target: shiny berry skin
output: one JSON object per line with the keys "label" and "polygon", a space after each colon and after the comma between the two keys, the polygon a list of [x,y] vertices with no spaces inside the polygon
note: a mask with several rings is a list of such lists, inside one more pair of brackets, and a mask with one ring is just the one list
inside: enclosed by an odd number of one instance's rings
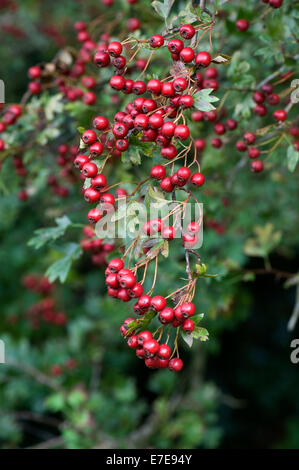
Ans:
{"label": "shiny berry skin", "polygon": [[181,308],[182,316],[185,318],[187,318],[194,315],[196,310],[195,305],[191,302],[186,302],[180,306]]}
{"label": "shiny berry skin", "polygon": [[98,222],[102,217],[102,214],[100,210],[96,208],[94,208],[89,211],[87,216],[89,221],[89,222],[94,223]]}
{"label": "shiny berry skin", "polygon": [[187,167],[182,167],[177,170],[178,179],[182,181],[187,182],[191,175],[191,172],[189,168]]}
{"label": "shiny berry skin", "polygon": [[123,85],[122,91],[123,93],[128,94],[132,93],[133,88],[134,84],[134,81],[130,79],[126,79],[125,82],[124,87]]}
{"label": "shiny berry skin", "polygon": [[253,100],[258,104],[262,104],[265,100],[266,99],[265,95],[261,92],[259,91],[255,91],[257,92],[254,92],[253,96]]}
{"label": "shiny berry skin", "polygon": [[205,77],[208,79],[216,79],[218,76],[218,71],[215,67],[211,67],[205,71]]}
{"label": "shiny berry skin", "polygon": [[187,80],[183,77],[178,77],[173,81],[173,85],[174,89],[176,92],[180,92],[184,91],[187,87],[188,85]]}
{"label": "shiny berry skin", "polygon": [[161,115],[157,113],[153,113],[149,118],[148,123],[150,128],[151,127],[153,129],[158,129],[162,126],[164,121],[162,116]]}
{"label": "shiny berry skin", "polygon": [[148,331],[146,330],[141,332],[137,335],[138,339],[138,344],[139,346],[143,346],[144,343],[151,340],[152,339],[152,335],[150,331]]}
{"label": "shiny berry skin", "polygon": [[93,119],[93,127],[99,130],[105,130],[109,126],[109,122],[107,118],[103,116],[98,116]]}
{"label": "shiny berry skin", "polygon": [[196,139],[195,142],[195,146],[198,151],[203,151],[205,148],[206,147],[206,143],[204,139]]}
{"label": "shiny berry skin", "polygon": [[253,160],[250,165],[252,171],[257,173],[262,171],[264,167],[264,165],[262,161],[260,160]]}
{"label": "shiny berry skin", "polygon": [[163,239],[166,240],[170,241],[171,240],[175,237],[175,230],[172,226],[168,226],[163,228],[161,234]]}
{"label": "shiny berry skin", "polygon": [[121,55],[122,51],[122,46],[120,42],[116,41],[114,41],[109,44],[107,48],[107,52],[108,52],[110,56],[115,57]]}
{"label": "shiny berry skin", "polygon": [[173,358],[169,361],[168,365],[168,369],[171,371],[175,372],[179,372],[183,367],[183,361],[179,358]]}
{"label": "shiny berry skin", "polygon": [[238,19],[236,23],[236,28],[241,32],[247,31],[250,25],[249,21],[245,19]]}
{"label": "shiny berry skin", "polygon": [[209,53],[205,51],[202,51],[197,54],[195,58],[195,64],[198,66],[207,67],[210,65],[211,61],[211,57]]}
{"label": "shiny berry skin", "polygon": [[173,82],[166,82],[161,84],[161,94],[164,96],[168,97],[172,97],[175,95],[175,91],[174,87]]}
{"label": "shiny berry skin", "polygon": [[117,275],[116,273],[112,273],[107,276],[105,281],[106,285],[110,287],[115,289],[119,288],[119,284],[118,280]]}
{"label": "shiny berry skin", "polygon": [[91,145],[96,142],[97,138],[97,134],[92,130],[88,130],[83,133],[82,137],[81,137],[83,142],[88,145]]}
{"label": "shiny berry skin", "polygon": [[[118,299],[124,302],[127,302],[131,300],[131,298],[128,293],[127,289],[123,288],[118,291]],[[129,336],[128,334],[125,336]],[[133,334],[132,332],[131,335]]]}
{"label": "shiny berry skin", "polygon": [[128,132],[128,128],[127,127],[124,123],[120,122],[116,122],[118,123],[115,123],[112,129],[113,134],[118,138],[122,138],[126,136]]}
{"label": "shiny berry skin", "polygon": [[247,150],[247,146],[245,142],[241,141],[237,141],[236,145],[236,149],[241,152],[245,152]]}
{"label": "shiny berry skin", "polygon": [[89,178],[93,178],[97,175],[98,171],[98,168],[96,164],[92,162],[89,162],[85,164],[82,169],[82,173],[85,177]]}
{"label": "shiny berry skin", "polygon": [[194,322],[190,319],[189,318],[185,320],[182,326],[183,331],[184,331],[189,334],[192,333],[195,327]]}
{"label": "shiny berry skin", "polygon": [[118,272],[122,269],[124,268],[124,263],[122,259],[118,258],[113,258],[108,264],[108,268],[109,268],[111,272]]}
{"label": "shiny berry skin", "polygon": [[123,76],[119,75],[113,75],[110,80],[110,84],[111,88],[112,88],[119,91],[120,90],[122,90],[125,84],[125,80]]}
{"label": "shiny berry skin", "polygon": [[145,114],[139,114],[135,117],[134,122],[134,127],[137,129],[142,130],[147,128],[148,124],[148,116]]}
{"label": "shiny berry skin", "polygon": [[171,177],[165,177],[167,178],[163,178],[160,183],[160,186],[162,190],[169,193],[173,191],[174,187],[173,183],[172,182]]}
{"label": "shiny berry skin", "polygon": [[36,66],[31,66],[28,71],[28,75],[30,79],[36,79],[40,77],[41,75],[41,71],[40,67]]}
{"label": "shiny berry skin", "polygon": [[198,172],[196,173],[194,173],[191,178],[191,184],[195,186],[199,187],[203,185],[205,181],[205,178],[203,174]]}
{"label": "shiny berry skin", "polygon": [[172,322],[174,318],[174,311],[173,309],[169,307],[165,307],[164,309],[160,311],[159,316],[159,321],[163,324],[168,324]]}
{"label": "shiny berry skin", "polygon": [[103,151],[103,147],[102,143],[98,141],[99,142],[96,142],[90,146],[89,150],[91,157],[91,158],[95,158],[100,155],[101,155]]}
{"label": "shiny berry skin", "polygon": [[155,165],[151,170],[150,174],[152,178],[156,179],[157,180],[162,180],[166,175],[166,170],[164,166],[160,165]]}
{"label": "shiny berry skin", "polygon": [[159,348],[159,344],[155,339],[151,339],[149,340],[144,342],[143,344],[143,348],[145,352],[146,357],[150,357],[155,355],[158,352]]}
{"label": "shiny berry skin", "polygon": [[153,219],[146,222],[143,227],[143,232],[149,236],[161,231],[163,227],[163,223],[161,219],[157,218],[158,219]]}
{"label": "shiny berry skin", "polygon": [[180,107],[185,109],[189,108],[193,106],[193,97],[190,95],[184,95],[180,97],[179,101],[179,105]]}
{"label": "shiny berry skin", "polygon": [[132,335],[128,340],[127,344],[128,344],[129,347],[133,349],[137,349],[138,345],[138,339],[137,335]]}
{"label": "shiny berry skin", "polygon": [[126,151],[129,147],[129,142],[128,140],[124,138],[125,139],[117,139],[115,143],[115,147],[118,151],[122,152]]}
{"label": "shiny berry skin", "polygon": [[169,359],[169,358],[171,354],[171,348],[166,344],[161,344],[157,352],[157,356],[161,359]]}
{"label": "shiny berry skin", "polygon": [[114,205],[115,203],[115,199],[113,195],[109,193],[106,193],[102,195],[100,199],[101,204],[106,205]]}
{"label": "shiny berry skin", "polygon": [[180,36],[184,38],[185,39],[190,39],[194,36],[195,32],[195,28],[190,24],[186,24],[181,26],[179,32]]}
{"label": "shiny berry skin", "polygon": [[142,294],[138,301],[138,304],[142,311],[145,311],[149,309],[151,305],[151,297],[145,294]]}
{"label": "shiny berry skin", "polygon": [[194,50],[190,47],[186,47],[182,49],[180,53],[180,58],[183,62],[188,63],[192,62],[195,56]]}
{"label": "shiny berry skin", "polygon": [[147,351],[143,351],[145,352],[145,358],[146,356],[145,363],[146,367],[150,368],[151,369],[157,369],[159,365],[159,359],[156,357],[155,356],[151,357],[147,357],[146,352]]}
{"label": "shiny berry skin", "polygon": [[163,36],[159,35],[160,34],[155,34],[149,39],[149,43],[152,48],[158,48],[164,45],[164,40]]}
{"label": "shiny berry skin", "polygon": [[250,145],[255,143],[256,139],[256,135],[252,132],[247,132],[243,135],[243,139],[244,139],[246,143]]}
{"label": "shiny berry skin", "polygon": [[144,82],[142,81],[135,81],[133,86],[132,88],[132,92],[137,95],[141,95],[141,94],[145,93],[146,90],[146,86]]}
{"label": "shiny berry skin", "polygon": [[84,165],[88,162],[89,162],[89,159],[87,155],[81,154],[76,157],[74,161],[74,166],[79,169],[81,170]]}
{"label": "shiny berry skin", "polygon": [[106,177],[102,174],[98,173],[91,181],[91,186],[96,189],[99,190],[107,186],[107,182]]}
{"label": "shiny berry skin", "polygon": [[233,130],[237,128],[238,125],[236,120],[232,119],[228,119],[226,122],[226,125],[229,130]]}
{"label": "shiny berry skin", "polygon": [[197,222],[193,221],[194,222],[190,222],[187,227],[187,231],[194,234],[194,233],[198,233],[200,230],[200,226]]}
{"label": "shiny berry skin", "polygon": [[223,135],[226,131],[225,127],[223,123],[216,123],[214,126],[214,130],[216,134],[221,135]]}
{"label": "shiny berry skin", "polygon": [[249,158],[254,159],[259,157],[260,156],[260,152],[256,147],[252,147],[248,149],[248,154]]}
{"label": "shiny berry skin", "polygon": [[177,148],[172,144],[170,144],[170,145],[161,149],[161,156],[166,159],[171,160],[177,155]]}
{"label": "shiny berry skin", "polygon": [[141,359],[144,359],[145,357],[145,353],[142,347],[138,347],[136,350],[136,356]]}
{"label": "shiny berry skin", "polygon": [[183,124],[178,124],[180,125],[177,125],[174,133],[174,137],[175,137],[181,140],[186,140],[190,136],[190,132],[189,127]]}
{"label": "shiny berry skin", "polygon": [[91,188],[87,188],[84,192],[84,197],[85,201],[89,203],[93,203],[99,201],[99,200],[101,196],[100,192],[90,187]]}
{"label": "shiny berry skin", "polygon": [[167,46],[170,52],[172,53],[179,54],[182,49],[184,48],[184,44],[182,40],[178,39],[175,38],[170,40]]}
{"label": "shiny berry skin", "polygon": [[154,310],[158,312],[164,309],[166,305],[166,301],[164,297],[160,296],[154,296],[151,300],[151,305],[154,309]]}
{"label": "shiny berry skin", "polygon": [[174,135],[175,127],[176,129],[176,124],[171,121],[167,121],[165,122],[164,122],[161,128],[161,132],[165,137],[170,138]]}
{"label": "shiny berry skin", "polygon": [[88,105],[93,105],[96,101],[97,97],[95,93],[91,91],[87,91],[89,92],[84,93],[83,98],[83,102]]}
{"label": "shiny berry skin", "polygon": [[143,103],[142,108],[143,113],[147,113],[151,112],[155,110],[157,106],[155,101],[151,99],[145,99]]}
{"label": "shiny berry skin", "polygon": [[124,118],[126,117],[126,113],[121,111],[120,111],[116,113],[114,117],[114,120],[116,123],[123,122]]}
{"label": "shiny berry skin", "polygon": [[121,277],[119,283],[121,287],[127,289],[131,289],[135,286],[136,282],[136,278],[134,274],[132,272],[122,276]]}
{"label": "shiny berry skin", "polygon": [[156,95],[159,95],[161,90],[161,85],[162,85],[160,81],[156,79],[151,79],[147,84],[147,90],[152,93]]}
{"label": "shiny berry skin", "polygon": [[94,59],[94,63],[100,68],[108,66],[110,63],[110,57],[108,53],[106,52],[99,51],[95,54]]}
{"label": "shiny berry skin", "polygon": [[275,112],[274,110],[273,117],[278,121],[285,121],[287,119],[287,115],[288,116],[286,111],[284,110],[276,110]]}
{"label": "shiny berry skin", "polygon": [[143,293],[143,288],[141,284],[137,283],[133,286],[134,287],[128,289],[128,293],[130,297],[135,298],[139,298]]}

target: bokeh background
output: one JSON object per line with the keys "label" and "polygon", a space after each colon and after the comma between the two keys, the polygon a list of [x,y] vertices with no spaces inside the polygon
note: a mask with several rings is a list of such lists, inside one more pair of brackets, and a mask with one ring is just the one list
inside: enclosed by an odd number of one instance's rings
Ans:
{"label": "bokeh background", "polygon": [[[258,178],[246,170],[239,172],[232,188],[228,190],[223,185],[232,166],[230,153],[208,150],[205,158],[207,170],[219,172],[223,178],[211,183],[210,191],[202,195],[207,220],[215,222],[206,225],[201,255],[210,273],[219,273],[220,279],[201,282],[196,298],[198,311],[206,313],[203,324],[210,332],[209,342],[195,344],[191,351],[182,345],[185,367],[180,376],[164,371],[153,372],[147,369],[124,344],[118,328],[128,312],[127,305],[121,306],[106,296],[102,267],[91,264],[90,255],[85,253],[73,266],[66,283],[55,282],[51,293],[62,315],[61,325],[35,321],[31,306],[42,300],[43,295],[26,289],[23,282],[33,273],[41,278],[49,265],[60,257],[56,246],[36,250],[27,244],[34,231],[40,227],[54,225],[53,218],[67,213],[75,222],[84,223],[86,209],[74,188],[65,200],[49,193],[42,182],[38,193],[24,204],[16,196],[17,179],[9,168],[0,173],[0,294],[1,298],[0,337],[6,344],[7,364],[0,364],[0,444],[2,448],[38,447],[45,448],[120,448],[124,447],[189,448],[299,448],[299,366],[290,362],[290,341],[299,336],[299,324],[289,333],[286,326],[296,303],[296,286],[288,286],[287,281],[298,267],[298,216],[296,212],[298,177],[288,172],[280,154],[273,159],[278,164]],[[99,1],[0,0],[0,77],[6,83],[6,102],[18,103],[28,87],[27,69],[33,64],[50,61],[61,47],[77,44],[73,26],[76,20],[88,21],[105,14],[101,34],[120,8],[118,4],[109,12]],[[149,32],[160,26],[160,20],[148,10],[150,1],[132,5],[119,1],[124,19],[137,16]],[[158,287],[166,294],[169,285],[179,287],[183,269],[183,259],[178,256],[175,260],[162,262]],[[248,243],[262,243],[254,229],[263,227],[268,260],[276,272],[261,272],[265,267],[263,258],[249,255]],[[251,19],[253,1],[245,14],[240,2],[228,2]],[[81,234],[71,229],[65,237],[70,241],[78,240]],[[46,148],[40,151],[40,159],[46,167],[49,158]],[[239,38],[232,33],[228,47],[234,51]],[[273,19],[272,34],[277,34],[279,20]],[[250,47],[245,44],[243,50],[245,60]],[[256,38],[249,36],[254,47]]]}

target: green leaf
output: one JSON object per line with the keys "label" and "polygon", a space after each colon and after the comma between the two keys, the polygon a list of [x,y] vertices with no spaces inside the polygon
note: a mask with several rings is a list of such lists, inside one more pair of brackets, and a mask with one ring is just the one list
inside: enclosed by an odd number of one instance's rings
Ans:
{"label": "green leaf", "polygon": [[54,219],[58,227],[53,227],[38,229],[34,232],[35,236],[28,241],[28,246],[32,246],[36,249],[40,248],[46,244],[55,240],[63,236],[66,230],[72,223],[70,219],[66,216]]}
{"label": "green leaf", "polygon": [[59,279],[61,283],[64,283],[72,266],[72,262],[78,258],[82,253],[82,249],[80,245],[76,243],[68,243],[63,249],[66,255],[55,262],[48,268],[45,274],[48,278],[51,283],[58,279]]}
{"label": "green leaf", "polygon": [[185,343],[191,348],[193,344],[193,335],[192,333],[190,334],[187,333],[182,331],[181,334],[181,336]]}
{"label": "green leaf", "polygon": [[199,91],[194,95],[193,94],[194,103],[194,107],[199,110],[202,111],[208,112],[216,108],[210,103],[220,100],[215,96],[211,95],[214,89],[210,88],[208,89],[203,89]]}
{"label": "green leaf", "polygon": [[155,0],[155,1],[152,2],[152,6],[155,10],[159,16],[160,16],[166,20],[169,15],[171,9],[174,3],[174,0],[164,0],[163,2]]}
{"label": "green leaf", "polygon": [[192,335],[194,339],[198,339],[201,341],[207,341],[209,338],[209,333],[205,328],[199,327],[195,327],[194,331],[193,331]]}
{"label": "green leaf", "polygon": [[290,145],[287,150],[287,165],[290,172],[294,172],[295,169],[299,159],[299,152],[295,150],[295,149],[293,145]]}
{"label": "green leaf", "polygon": [[47,398],[45,403],[46,407],[55,412],[57,412],[63,410],[65,403],[65,399],[62,393],[56,393],[51,395]]}

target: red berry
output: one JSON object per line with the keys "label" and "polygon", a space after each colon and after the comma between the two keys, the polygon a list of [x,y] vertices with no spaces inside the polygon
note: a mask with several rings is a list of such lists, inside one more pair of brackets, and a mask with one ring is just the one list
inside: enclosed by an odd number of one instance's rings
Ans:
{"label": "red berry", "polygon": [[155,48],[159,48],[159,47],[163,46],[164,42],[164,40],[163,36],[159,35],[160,34],[155,34],[149,39],[149,43],[151,47]]}
{"label": "red berry", "polygon": [[257,115],[262,117],[266,115],[267,113],[267,108],[263,105],[259,104],[257,105],[253,108],[253,112]]}
{"label": "red berry", "polygon": [[277,106],[275,105],[279,104],[280,100],[279,95],[272,93],[267,96],[267,102],[272,106]]}
{"label": "red berry", "polygon": [[177,170],[178,179],[182,181],[187,182],[191,175],[191,172],[189,168],[187,167],[182,167]]}
{"label": "red berry", "polygon": [[127,344],[128,344],[129,347],[133,349],[137,349],[138,345],[138,339],[137,335],[132,335],[128,340]]}
{"label": "red berry", "polygon": [[169,307],[165,307],[159,314],[159,319],[162,324],[168,324],[172,322],[174,318],[174,311],[173,309]]}
{"label": "red berry", "polygon": [[173,358],[169,361],[168,366],[169,370],[175,372],[179,372],[183,367],[183,361],[179,358]]}
{"label": "red berry", "polygon": [[183,124],[180,124],[176,126],[174,134],[175,137],[181,140],[186,140],[190,136],[190,132],[189,127]]}
{"label": "red berry", "polygon": [[183,324],[182,327],[183,331],[184,331],[189,334],[193,331],[195,326],[194,323],[191,319],[186,319]]}
{"label": "red berry", "polygon": [[180,92],[184,91],[187,87],[188,85],[187,80],[183,77],[178,77],[173,81],[173,85],[174,89],[176,92]]}
{"label": "red berry", "polygon": [[236,120],[232,119],[228,119],[226,122],[226,124],[229,130],[233,130],[236,129],[238,124],[237,124]]}
{"label": "red berry", "polygon": [[119,272],[124,267],[124,263],[122,259],[118,258],[113,258],[108,264],[108,268],[109,268],[111,272]]}
{"label": "red berry", "polygon": [[123,76],[119,75],[113,75],[110,80],[110,84],[111,88],[116,89],[114,90],[119,90],[123,89],[123,88],[125,84],[125,80]]}
{"label": "red berry", "polygon": [[194,50],[190,47],[186,47],[182,49],[180,53],[180,58],[183,62],[187,63],[192,62],[195,56]]}
{"label": "red berry", "polygon": [[152,178],[154,178],[157,180],[162,180],[166,175],[166,170],[164,166],[160,165],[155,165],[151,170],[150,174]]}
{"label": "red berry", "polygon": [[273,117],[278,121],[285,121],[287,118],[287,112],[283,110],[276,110],[275,112],[274,110]]}
{"label": "red berry", "polygon": [[94,63],[99,67],[105,67],[109,65],[110,63],[110,57],[108,53],[107,52],[99,51],[95,54],[94,59]]}
{"label": "red berry", "polygon": [[99,173],[91,180],[91,186],[96,189],[99,190],[107,186],[107,182],[106,178],[103,174]]}
{"label": "red berry", "polygon": [[109,122],[107,118],[103,116],[98,116],[93,119],[93,127],[94,127],[99,130],[104,130],[109,126]]}
{"label": "red berry", "polygon": [[255,172],[261,172],[263,170],[264,166],[263,162],[260,160],[253,160],[250,165],[252,171]]}
{"label": "red berry", "polygon": [[154,310],[158,312],[162,310],[163,310],[166,305],[166,301],[164,297],[160,296],[154,296],[151,300],[151,305],[154,309]]}
{"label": "red berry", "polygon": [[157,356],[161,359],[169,359],[169,358],[171,354],[171,348],[166,344],[161,344],[159,347],[157,354]]}
{"label": "red berry", "polygon": [[91,188],[87,188],[84,192],[84,199],[87,201],[85,202],[92,203],[96,202],[100,199],[101,195],[100,192],[90,187]]}
{"label": "red berry", "polygon": [[128,293],[130,297],[134,298],[138,298],[142,295],[143,291],[143,288],[141,284],[137,283],[133,286],[133,287],[128,289]]}
{"label": "red berry", "polygon": [[237,19],[236,25],[237,29],[241,32],[247,31],[250,25],[249,21],[245,19],[239,19],[238,21]]}
{"label": "red berry", "polygon": [[194,222],[190,222],[187,227],[187,231],[191,233],[198,233],[200,230],[200,226],[197,222],[193,221]]}
{"label": "red berry", "polygon": [[243,136],[243,138],[247,144],[251,145],[252,143],[253,145],[256,139],[256,135],[252,132],[246,132]]}
{"label": "red berry", "polygon": [[252,147],[248,149],[248,156],[253,159],[256,158],[258,158],[260,156],[260,152],[256,147]]}
{"label": "red berry", "polygon": [[191,178],[191,184],[193,184],[195,186],[199,187],[203,185],[205,181],[205,179],[204,175],[198,172],[196,173],[194,173]]}
{"label": "red berry", "polygon": [[102,217],[102,214],[100,210],[96,208],[92,209],[88,212],[88,218],[89,222],[94,223],[98,222]]}
{"label": "red berry", "polygon": [[127,127],[124,123],[120,122],[116,122],[113,127],[112,130],[113,134],[118,138],[122,138],[126,136],[128,132],[128,128]]}
{"label": "red berry", "polygon": [[[109,193],[106,193],[101,196],[100,201],[102,205],[107,206],[114,205],[115,201],[115,199],[113,195]],[[109,208],[105,207],[106,210]]]}
{"label": "red berry", "polygon": [[162,116],[156,112],[157,113],[154,113],[150,116],[148,121],[149,127],[151,127],[153,129],[158,129],[162,126],[164,121]]}
{"label": "red berry", "polygon": [[223,135],[226,131],[225,127],[223,123],[216,123],[214,126],[214,130],[216,134],[221,135]]}
{"label": "red berry", "polygon": [[103,147],[102,143],[98,141],[99,142],[96,142],[90,146],[89,150],[91,158],[95,158],[100,155],[101,155],[103,151]]}
{"label": "red berry", "polygon": [[241,152],[245,152],[247,150],[247,146],[245,142],[241,141],[237,141],[236,145],[236,149]]}
{"label": "red berry", "polygon": [[164,96],[168,97],[172,97],[175,95],[175,91],[174,87],[173,82],[166,82],[161,84],[161,94]]}
{"label": "red berry", "polygon": [[198,151],[203,151],[205,149],[206,145],[206,143],[204,139],[196,139],[194,143],[195,143],[195,146]]}
{"label": "red berry", "polygon": [[211,61],[211,57],[209,53],[205,51],[202,51],[197,54],[195,58],[195,62],[197,66],[201,66],[206,67],[210,65]]}
{"label": "red berry", "polygon": [[138,304],[141,310],[144,311],[148,310],[151,305],[151,297],[145,294],[143,296],[142,294],[138,301]]}
{"label": "red berry", "polygon": [[262,104],[265,100],[266,99],[265,95],[261,92],[259,91],[255,91],[257,92],[254,92],[253,96],[253,100],[258,104]]}
{"label": "red berry", "polygon": [[121,55],[122,51],[122,46],[120,42],[116,41],[109,43],[107,50],[111,57],[116,57],[120,55]]}
{"label": "red berry", "polygon": [[174,187],[174,186],[170,177],[166,177],[161,180],[160,186],[162,190],[169,193],[173,191]]}
{"label": "red berry", "polygon": [[81,154],[82,155],[78,155],[75,159],[74,162],[75,167],[79,169],[83,169],[82,168],[88,161],[89,163],[89,159],[87,155]]}
{"label": "red berry", "polygon": [[139,29],[141,25],[139,19],[137,18],[129,18],[127,22],[127,26],[129,30],[129,31],[133,32]]}
{"label": "red berry", "polygon": [[202,111],[196,111],[192,113],[192,120],[196,122],[201,121],[204,119],[204,112]]}
{"label": "red berry", "polygon": [[209,79],[216,79],[218,76],[218,70],[216,68],[212,67],[211,67],[205,71],[205,77]]}
{"label": "red berry", "polygon": [[180,107],[185,108],[189,108],[193,106],[193,97],[190,95],[184,95],[180,97],[179,102]]}
{"label": "red berry", "polygon": [[97,175],[98,171],[98,168],[96,164],[92,162],[88,162],[83,166],[82,171],[83,175],[88,178],[93,178]]}
{"label": "red berry", "polygon": [[273,8],[280,8],[282,6],[283,2],[283,0],[269,0],[269,5]]}
{"label": "red berry", "polygon": [[195,28],[190,24],[185,24],[180,27],[179,34],[185,39],[190,39],[194,36],[195,32]]}
{"label": "red berry", "polygon": [[161,234],[163,239],[170,241],[171,240],[175,237],[175,230],[172,226],[168,226],[163,228]]}
{"label": "red berry", "polygon": [[92,130],[88,130],[84,132],[82,136],[82,140],[85,144],[90,145],[97,141],[97,134]]}
{"label": "red berry", "polygon": [[145,93],[146,89],[146,86],[144,82],[142,81],[135,81],[133,87],[132,86],[132,91],[134,94],[139,95]]}
{"label": "red berry", "polygon": [[138,339],[138,344],[139,346],[143,346],[144,343],[151,340],[152,339],[152,335],[150,331],[144,330],[137,335]]}
{"label": "red berry", "polygon": [[161,82],[159,80],[155,79],[151,79],[147,84],[147,90],[156,95],[160,94],[161,88]]}
{"label": "red berry", "polygon": [[143,348],[145,352],[146,357],[150,357],[155,355],[158,352],[159,348],[159,344],[155,339],[151,339],[149,340],[144,342],[143,344]]}
{"label": "red berry", "polygon": [[29,68],[28,73],[29,78],[34,79],[36,79],[40,77],[41,75],[41,71],[40,67],[36,66],[33,66]]}
{"label": "red berry", "polygon": [[172,144],[170,144],[170,145],[161,149],[161,156],[169,160],[174,159],[177,154],[177,148]]}
{"label": "red berry", "polygon": [[212,138],[211,141],[211,145],[215,148],[221,148],[223,144],[222,140],[219,138]]}
{"label": "red berry", "polygon": [[176,38],[170,40],[167,46],[170,52],[175,54],[179,54],[182,49],[184,48],[184,44],[182,40]]}

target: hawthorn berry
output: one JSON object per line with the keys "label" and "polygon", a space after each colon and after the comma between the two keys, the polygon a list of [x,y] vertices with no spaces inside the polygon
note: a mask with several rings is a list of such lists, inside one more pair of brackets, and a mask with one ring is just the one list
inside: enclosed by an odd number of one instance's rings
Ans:
{"label": "hawthorn berry", "polygon": [[192,62],[195,56],[194,50],[190,47],[185,47],[180,51],[180,55],[179,55],[181,60],[186,63]]}
{"label": "hawthorn berry", "polygon": [[164,309],[164,308],[166,305],[166,301],[164,297],[160,296],[154,296],[151,300],[151,305],[154,309],[155,311],[159,312]]}
{"label": "hawthorn berry", "polygon": [[237,29],[241,32],[247,31],[250,25],[249,21],[245,19],[239,19],[238,21],[237,19],[236,25]]}
{"label": "hawthorn berry", "polygon": [[198,151],[203,151],[205,149],[206,145],[206,143],[204,139],[200,138],[201,139],[196,139],[195,142],[195,146]]}
{"label": "hawthorn berry", "polygon": [[111,55],[109,56],[115,57],[120,56],[122,52],[122,46],[120,42],[116,41],[112,42],[108,45],[107,52]]}
{"label": "hawthorn berry", "polygon": [[85,201],[89,203],[93,203],[99,201],[99,200],[101,196],[100,192],[91,187],[89,188],[87,188],[84,192],[84,197]]}
{"label": "hawthorn berry", "polygon": [[194,173],[191,177],[191,184],[195,186],[199,187],[203,185],[205,181],[205,178],[203,174],[198,172],[196,173]]}
{"label": "hawthorn berry", "polygon": [[115,273],[120,271],[120,270],[124,268],[124,263],[122,259],[118,258],[113,258],[108,264],[108,268],[109,268],[111,272],[115,272]]}
{"label": "hawthorn berry", "polygon": [[91,180],[91,186],[96,189],[99,190],[107,186],[107,182],[106,178],[103,174],[99,173]]}
{"label": "hawthorn berry", "polygon": [[184,331],[189,334],[193,331],[195,327],[194,322],[190,319],[189,318],[185,320],[182,326],[183,331]]}
{"label": "hawthorn berry", "polygon": [[145,356],[147,357],[151,357],[155,355],[158,352],[159,348],[159,344],[155,339],[151,339],[146,341],[143,343],[143,348],[145,352]]}
{"label": "hawthorn berry", "polygon": [[167,46],[170,52],[175,54],[179,54],[182,49],[184,48],[184,44],[182,40],[175,38],[173,39],[172,39],[168,42]]}
{"label": "hawthorn berry", "polygon": [[237,141],[236,145],[236,149],[241,152],[245,152],[247,150],[247,146],[245,142],[241,141]]}
{"label": "hawthorn berry", "polygon": [[210,64],[212,59],[209,53],[205,51],[202,51],[197,54],[195,58],[195,62],[197,66],[208,67]]}
{"label": "hawthorn berry", "polygon": [[159,35],[160,34],[155,34],[149,39],[149,43],[152,48],[158,48],[164,45],[164,40],[163,36]]}
{"label": "hawthorn berry", "polygon": [[147,84],[147,90],[156,95],[159,95],[161,90],[161,85],[162,85],[160,81],[156,79],[151,79]]}
{"label": "hawthorn berry", "polygon": [[111,88],[112,88],[119,91],[120,90],[122,90],[125,85],[125,80],[123,76],[119,75],[113,75],[110,80],[110,84]]}
{"label": "hawthorn berry", "polygon": [[169,193],[173,191],[174,187],[173,183],[172,182],[171,177],[166,177],[162,179],[160,183],[160,186],[162,190]]}
{"label": "hawthorn berry", "polygon": [[108,66],[110,63],[110,57],[108,53],[107,52],[99,51],[95,54],[94,59],[94,63],[100,68]]}
{"label": "hawthorn berry", "polygon": [[190,24],[185,24],[180,27],[179,34],[185,39],[190,39],[194,36],[195,32],[196,32],[194,27]]}
{"label": "hawthorn berry", "polygon": [[155,165],[151,170],[150,174],[152,178],[156,179],[157,180],[162,180],[166,175],[166,170],[164,166],[160,165]]}
{"label": "hawthorn berry", "polygon": [[168,366],[169,370],[175,372],[179,372],[183,367],[183,361],[179,358],[173,358],[169,360]]}
{"label": "hawthorn berry", "polygon": [[189,127],[183,124],[180,124],[176,126],[174,133],[174,137],[181,140],[186,140],[190,136],[190,132]]}
{"label": "hawthorn berry", "polygon": [[256,139],[256,135],[252,132],[247,132],[243,135],[243,139],[244,139],[246,143],[250,145],[255,143]]}
{"label": "hawthorn berry", "polygon": [[174,318],[174,311],[173,309],[169,307],[166,307],[162,309],[159,314],[159,321],[163,324],[168,324],[172,322]]}
{"label": "hawthorn berry", "polygon": [[88,130],[84,132],[82,136],[82,140],[85,144],[90,145],[97,141],[97,134],[92,130]]}
{"label": "hawthorn berry", "polygon": [[288,116],[286,111],[284,110],[276,110],[275,112],[274,110],[273,117],[278,121],[285,121],[287,119],[287,115]]}
{"label": "hawthorn berry", "polygon": [[104,130],[108,128],[109,124],[109,122],[107,118],[103,116],[98,116],[93,119],[93,127],[99,130]]}
{"label": "hawthorn berry", "polygon": [[163,147],[161,150],[161,156],[169,160],[174,159],[177,154],[177,148],[172,144],[171,144],[166,147]]}
{"label": "hawthorn berry", "polygon": [[151,340],[152,338],[152,333],[149,331],[145,330],[141,332],[137,335],[138,340],[138,344],[139,346],[143,346],[144,343]]}
{"label": "hawthorn berry", "polygon": [[254,159],[254,158],[258,158],[259,157],[261,152],[260,151],[260,150],[255,147],[252,147],[248,149],[248,154],[249,158]]}
{"label": "hawthorn berry", "polygon": [[98,169],[97,165],[96,164],[92,162],[87,162],[89,163],[85,163],[82,169],[82,172],[85,177],[89,178],[93,178],[97,175]]}
{"label": "hawthorn berry", "polygon": [[92,208],[88,213],[88,218],[89,222],[94,223],[98,222],[102,217],[102,213],[99,209],[95,208]]}
{"label": "hawthorn berry", "polygon": [[264,166],[263,162],[260,160],[253,160],[250,165],[252,171],[255,172],[261,172],[263,170]]}
{"label": "hawthorn berry", "polygon": [[161,234],[163,239],[170,241],[171,240],[175,237],[175,230],[172,226],[168,226],[163,228]]}
{"label": "hawthorn berry", "polygon": [[90,146],[89,150],[91,157],[91,158],[95,158],[100,155],[102,154],[103,150],[103,146],[101,142],[98,141],[96,142]]}
{"label": "hawthorn berry", "polygon": [[144,82],[142,81],[135,81],[132,88],[132,92],[137,95],[139,95],[145,93],[146,90],[146,86]]}

